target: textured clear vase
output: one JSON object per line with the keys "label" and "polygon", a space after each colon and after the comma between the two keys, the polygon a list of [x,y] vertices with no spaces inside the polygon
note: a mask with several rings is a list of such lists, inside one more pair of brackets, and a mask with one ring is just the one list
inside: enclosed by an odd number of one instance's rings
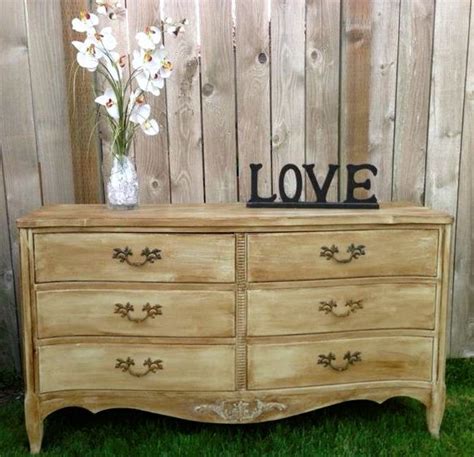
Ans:
{"label": "textured clear vase", "polygon": [[106,192],[107,204],[110,209],[123,210],[128,210],[138,208],[138,179],[135,164],[133,160],[128,156],[122,155],[120,156],[114,156],[111,169],[107,179]]}

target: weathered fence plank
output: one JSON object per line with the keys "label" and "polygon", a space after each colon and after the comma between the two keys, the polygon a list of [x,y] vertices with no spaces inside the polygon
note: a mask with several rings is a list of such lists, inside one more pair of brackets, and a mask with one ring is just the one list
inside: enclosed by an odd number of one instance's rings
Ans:
{"label": "weathered fence plank", "polygon": [[62,40],[61,11],[60,0],[49,1],[45,9],[45,3],[32,0],[27,0],[26,4],[28,12],[28,40],[30,65],[33,70],[31,74],[34,117],[36,132],[37,151],[41,167],[41,173],[43,200],[44,204],[63,203],[74,203],[74,191],[71,149],[67,108],[67,91],[66,76],[64,70],[64,52]]}
{"label": "weathered fence plank", "polygon": [[208,0],[200,3],[201,59],[201,79],[202,121],[204,152],[205,192],[206,202],[226,202],[235,201],[237,197],[237,177],[236,173],[237,163],[236,151],[235,106],[235,66],[233,44],[233,34],[232,5],[230,1],[224,2],[220,0]]}
{"label": "weathered fence plank", "polygon": [[374,0],[372,10],[372,27],[370,81],[370,97],[368,162],[375,165],[378,169],[377,178],[373,180],[373,191],[380,201],[390,201],[392,192],[392,172],[395,111],[399,25],[399,12],[400,4],[399,0]]}
{"label": "weathered fence plank", "polygon": [[[152,109],[152,117],[159,121],[160,133],[154,136],[148,136],[139,132],[135,139],[135,151],[139,181],[140,203],[170,203],[170,195],[168,140],[168,123],[166,115],[166,88],[163,89],[158,97],[148,95],[147,100]],[[160,8],[161,0],[127,0],[129,26],[130,44],[131,49],[136,48],[135,34],[151,25],[157,25],[161,24]]]}
{"label": "weathered fence plank", "polygon": [[457,211],[456,238],[454,285],[451,340],[451,355],[473,357],[474,353],[474,242],[473,238],[474,228],[474,97],[474,10],[471,6],[469,49],[467,75],[464,97],[464,118],[463,122],[459,193]]}
{"label": "weathered fence plank", "polygon": [[67,100],[69,124],[69,129],[74,179],[75,199],[76,203],[97,203],[103,201],[102,182],[100,164],[100,153],[98,137],[96,130],[96,121],[92,81],[91,76],[81,69],[77,70],[76,58],[77,50],[70,44],[74,40],[83,40],[83,34],[72,31],[71,24],[72,19],[78,15],[81,10],[88,10],[88,0],[70,0],[60,2],[62,19],[66,82],[68,95]]}
{"label": "weathered fence plank", "polygon": [[[278,179],[281,168],[288,163],[293,163],[301,167],[305,160],[305,137],[304,132],[305,98],[305,4],[304,0],[295,0],[291,2],[284,0],[272,0],[271,21],[271,98],[272,120],[272,162],[274,190],[278,185]],[[289,197],[293,196],[296,188],[296,181],[293,173],[289,172],[285,178],[285,188]],[[304,200],[304,185],[303,187],[302,200]]]}
{"label": "weathered fence plank", "polygon": [[[305,97],[306,117],[305,129],[306,139],[306,164],[316,163],[316,175],[319,182],[323,182],[327,169],[328,164],[335,164],[339,162],[338,156],[339,102],[340,16],[340,0],[307,0],[306,5],[306,93]],[[336,201],[338,197],[338,186],[336,176],[328,193],[328,201]],[[315,200],[313,187],[306,185],[306,200]]]}
{"label": "weathered fence plank", "polygon": [[[1,226],[4,233],[2,237],[1,254],[6,260],[4,278],[8,278],[10,249],[4,237],[9,233],[14,272],[16,279],[16,296],[19,296],[18,288],[19,268],[19,252],[17,240],[16,219],[25,213],[41,205],[41,189],[36,148],[36,139],[33,112],[29,61],[28,57],[25,3],[10,0],[2,3],[2,15],[0,15],[0,40],[2,47],[0,54],[0,72],[1,76],[0,93],[0,145],[2,156],[3,173],[5,193],[0,196],[7,202],[8,225]],[[5,303],[1,310],[10,326],[8,339],[17,338],[16,318],[9,304]],[[3,292],[7,298],[11,296],[10,284],[4,284]],[[19,362],[18,351],[12,346],[14,360],[18,368]],[[2,223],[7,225],[7,219],[3,217]],[[5,202],[1,205],[5,208]]]}
{"label": "weathered fence plank", "polygon": [[[366,163],[369,158],[369,126],[370,104],[370,76],[372,33],[372,2],[368,0],[348,0],[342,3],[342,12],[343,28],[341,38],[341,74],[340,127],[340,195],[343,200],[346,195],[346,172],[344,168],[348,163]],[[357,192],[356,197],[366,196],[367,192]]]}
{"label": "weathered fence plank", "polygon": [[430,89],[432,46],[434,11],[434,0],[401,1],[398,70],[395,133],[393,175],[393,199],[409,201],[422,204],[424,200],[427,131]]}
{"label": "weathered fence plank", "polygon": [[198,48],[198,17],[196,13],[196,0],[166,0],[164,4],[164,15],[177,20],[187,18],[189,23],[184,34],[175,39],[171,37],[166,38],[166,46],[175,63],[173,76],[167,82],[167,102],[168,115],[171,194],[172,203],[193,202],[204,202],[203,163],[200,96],[200,67]]}
{"label": "weathered fence plank", "polygon": [[[457,204],[459,176],[459,160],[460,156],[464,93],[466,73],[466,61],[468,37],[470,0],[459,0],[455,2],[437,2],[435,13],[434,46],[431,88],[430,115],[428,137],[425,202],[429,206],[437,209],[446,211],[455,216]],[[448,320],[449,329],[451,323],[451,308]],[[448,332],[447,343],[450,348],[450,333]]]}
{"label": "weathered fence plank", "polygon": [[257,0],[252,3],[252,8],[248,8],[248,0],[236,0],[236,79],[237,101],[237,127],[239,178],[239,201],[247,201],[250,196],[250,163],[261,163],[263,167],[259,174],[259,191],[261,196],[268,196],[272,191],[270,129],[270,55],[269,32],[269,6],[267,0]]}

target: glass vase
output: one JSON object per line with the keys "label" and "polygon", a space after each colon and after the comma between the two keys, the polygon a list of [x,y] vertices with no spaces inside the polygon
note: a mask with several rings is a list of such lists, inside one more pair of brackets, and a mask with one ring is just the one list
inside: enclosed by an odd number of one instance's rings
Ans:
{"label": "glass vase", "polygon": [[127,155],[114,155],[110,172],[106,181],[106,194],[107,204],[110,209],[119,210],[129,210],[138,208],[138,178],[135,164],[133,159]]}

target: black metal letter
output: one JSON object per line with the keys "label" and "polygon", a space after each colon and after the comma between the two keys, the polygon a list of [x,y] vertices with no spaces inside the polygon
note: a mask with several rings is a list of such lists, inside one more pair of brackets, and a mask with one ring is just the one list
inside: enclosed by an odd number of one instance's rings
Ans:
{"label": "black metal letter", "polygon": [[347,194],[346,199],[344,203],[378,203],[375,195],[365,199],[359,199],[355,198],[354,193],[355,188],[362,188],[368,190],[371,188],[371,184],[370,179],[366,179],[365,181],[361,182],[356,182],[354,178],[357,172],[364,169],[372,172],[375,177],[378,171],[374,165],[368,164],[363,164],[357,165],[347,164]]}
{"label": "black metal letter", "polygon": [[332,181],[336,172],[339,168],[339,165],[330,164],[328,172],[325,179],[322,187],[320,187],[314,172],[315,164],[310,164],[308,165],[303,165],[303,169],[304,168],[311,182],[313,188],[315,192],[317,202],[327,202],[327,194]]}
{"label": "black metal letter", "polygon": [[[302,176],[300,171],[298,167],[294,164],[286,164],[281,170],[279,177],[279,190],[280,196],[283,202],[298,202],[301,196],[302,190]],[[289,170],[293,170],[295,176],[296,182],[296,189],[294,195],[290,198],[286,193],[284,183],[285,178],[286,174]]]}
{"label": "black metal letter", "polygon": [[258,171],[264,166],[260,163],[256,164],[250,164],[251,174],[251,196],[249,202],[255,203],[256,202],[273,202],[276,198],[276,194],[274,194],[270,197],[260,197],[258,194]]}

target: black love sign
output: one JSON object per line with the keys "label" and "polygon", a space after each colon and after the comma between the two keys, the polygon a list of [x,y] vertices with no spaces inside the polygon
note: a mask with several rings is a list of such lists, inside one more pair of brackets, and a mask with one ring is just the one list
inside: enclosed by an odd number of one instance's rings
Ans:
{"label": "black love sign", "polygon": [[[281,201],[277,201],[277,193],[270,196],[260,196],[258,192],[258,181],[259,171],[264,166],[260,164],[250,164],[251,174],[251,198],[247,203],[247,207],[263,208],[267,207],[306,208],[335,208],[378,209],[379,206],[375,195],[361,199],[355,197],[355,191],[358,187],[369,191],[372,185],[370,179],[359,181],[355,175],[360,171],[365,170],[376,176],[378,169],[372,164],[362,164],[356,165],[350,164],[346,165],[347,173],[346,200],[339,202],[327,202],[327,195],[334,177],[339,168],[339,165],[330,164],[324,182],[319,182],[315,173],[315,164],[301,165],[314,191],[316,197],[316,201],[301,201],[303,186],[303,175],[299,167],[294,164],[286,164],[280,171],[278,183],[278,189]],[[285,179],[289,173],[293,174],[296,184],[293,195],[288,195],[285,186]]]}

